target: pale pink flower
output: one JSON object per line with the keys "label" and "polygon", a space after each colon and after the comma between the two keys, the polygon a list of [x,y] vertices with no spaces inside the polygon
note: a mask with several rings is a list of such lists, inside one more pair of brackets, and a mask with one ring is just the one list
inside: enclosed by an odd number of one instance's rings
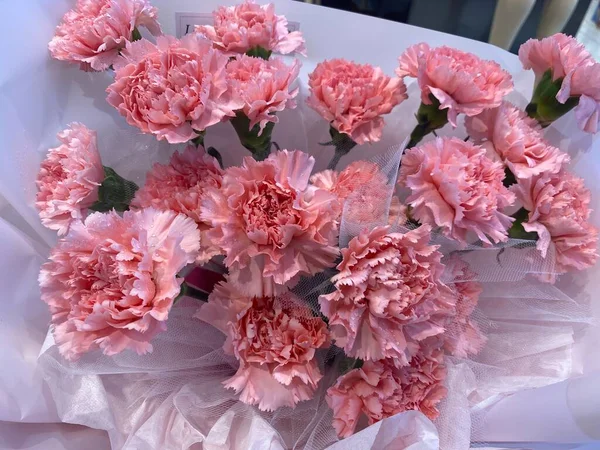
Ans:
{"label": "pale pink flower", "polygon": [[97,146],[96,132],[79,123],[71,123],[68,128],[58,133],[57,137],[63,143],[58,147],[50,149],[40,168],[36,182],[38,189],[36,197],[36,205],[43,225],[58,232],[59,236],[65,235],[74,221],[83,219],[87,210],[98,198],[98,189],[104,178],[104,172]]}
{"label": "pale pink flower", "polygon": [[116,74],[114,83],[107,88],[109,103],[116,108],[129,124],[139,128],[142,132],[154,134],[160,140],[165,139],[171,143],[183,143],[198,136],[198,132],[227,118],[235,115],[234,111],[240,108],[244,104],[233,96],[226,74],[227,57],[211,47],[210,42],[196,35],[186,35],[180,40],[167,36],[158,37],[156,45],[144,39],[128,44],[115,63]]}
{"label": "pale pink flower", "polygon": [[437,138],[420,146],[407,150],[402,160],[399,182],[411,190],[411,194],[407,199],[407,203],[413,207],[411,215],[421,223],[440,227],[445,235],[463,244],[467,242],[467,232],[474,232],[483,243],[507,241],[507,231],[514,219],[503,213],[502,209],[514,203],[515,196],[503,185],[504,171],[501,162],[493,162],[485,156],[485,150],[481,147],[457,138]]}
{"label": "pale pink flower", "polygon": [[443,354],[440,349],[426,346],[415,355],[408,366],[396,368],[392,360],[366,361],[361,368],[354,369],[338,378],[334,386],[328,389],[326,400],[333,412],[333,425],[339,437],[344,438],[353,434],[361,416],[366,415],[369,426],[388,417],[410,410],[420,411],[432,420],[438,417],[437,405],[446,395],[447,391],[443,384],[446,376],[446,369],[443,363]]}
{"label": "pale pink flower", "polygon": [[[393,188],[388,185],[387,177],[382,173],[377,164],[367,161],[353,161],[342,171],[325,170],[316,174],[311,177],[311,183],[317,187],[327,190],[336,196],[342,206],[345,219],[355,223],[370,223],[382,220],[383,216],[388,213],[388,208]],[[395,219],[401,220],[402,208],[395,199],[393,213]]]}
{"label": "pale pink flower", "polygon": [[476,307],[483,288],[479,282],[475,281],[476,274],[470,268],[468,264],[456,256],[452,256],[446,263],[446,270],[453,281],[447,285],[454,289],[457,295],[456,307],[453,316],[447,324],[447,331],[443,337],[445,350],[452,355],[462,358],[478,354],[484,346],[487,340],[478,327],[471,319],[471,315]]}
{"label": "pale pink flower", "polygon": [[225,262],[237,283],[248,283],[255,275],[271,280],[278,285],[286,284],[300,274],[314,274],[332,265],[338,253],[337,244],[339,204],[335,196],[308,183],[315,159],[303,152],[283,150],[270,155],[265,161],[259,162],[250,157],[246,157],[241,167],[231,167],[225,170],[221,189],[209,189],[202,204],[201,218],[212,226],[206,236],[226,254]]}
{"label": "pale pink flower", "polygon": [[553,82],[562,78],[561,87],[555,98],[563,104],[571,97],[580,97],[575,112],[580,128],[588,133],[596,133],[600,119],[599,113],[600,103],[600,67],[583,45],[574,38],[561,33],[539,40],[531,39],[519,47],[519,57],[525,69],[533,69],[536,76],[536,85],[547,70],[551,70]]}
{"label": "pale pink flower", "polygon": [[527,178],[544,173],[556,173],[560,171],[561,167],[569,161],[569,156],[549,144],[544,140],[541,128],[535,119],[529,118],[524,112],[507,102],[503,102],[500,107],[486,110],[476,116],[466,118],[465,123],[469,135],[476,143],[481,144],[487,141],[491,143],[495,152],[517,178]]}
{"label": "pale pink flower", "polygon": [[93,70],[100,71],[108,69],[116,60],[120,51],[132,37],[133,30],[139,27],[145,27],[154,35],[161,35],[161,29],[157,19],[157,9],[151,6],[149,0],[77,0],[76,7],[65,14],[60,25],[56,29],[55,35],[48,45],[52,57],[60,60],[79,63],[83,70]]}
{"label": "pale pink flower", "polygon": [[197,263],[205,263],[220,252],[220,248],[215,247],[205,235],[210,227],[200,218],[201,212],[201,203],[205,195],[206,190],[210,187],[220,188],[223,173],[216,159],[206,153],[203,148],[190,145],[181,153],[177,152],[173,153],[170,162],[166,165],[155,163],[152,169],[148,172],[144,186],[137,191],[131,203],[131,208],[142,208],[153,207],[160,210],[170,210],[187,215],[196,222],[200,231],[201,244]]}
{"label": "pale pink flower", "polygon": [[375,360],[392,357],[398,365],[407,365],[419,349],[419,343],[429,337],[440,335],[445,331],[444,324],[447,317],[453,312],[455,300],[451,292],[439,279],[444,269],[440,261],[442,255],[435,246],[429,245],[430,229],[427,225],[405,233],[388,233],[389,226],[375,228],[369,232],[365,230],[349,242],[348,248],[342,249],[342,260],[337,267],[339,273],[332,278],[336,290],[319,298],[322,313],[328,318],[331,334],[337,346],[342,347],[347,355],[365,360]]}
{"label": "pale pink flower", "polygon": [[319,63],[309,77],[310,96],[307,100],[307,104],[316,111],[339,132],[348,135],[358,144],[379,141],[382,135],[384,120],[382,116],[391,112],[394,107],[407,98],[405,85],[402,80],[385,75],[381,68],[366,64],[362,65],[342,59],[334,59]]}
{"label": "pale pink flower", "polygon": [[274,13],[274,4],[260,5],[256,4],[252,1],[246,1],[239,5],[226,7],[222,6],[213,12],[214,24],[197,26],[195,31],[211,40],[216,48],[231,56],[245,53],[254,48],[260,47],[266,50],[284,54],[295,52],[305,55],[304,40],[300,31],[289,32],[287,19]]}
{"label": "pale pink flower", "polygon": [[513,83],[510,74],[501,68],[499,64],[493,61],[482,60],[473,54],[446,46],[431,48],[424,42],[410,47],[399,57],[399,66],[396,72],[399,77],[403,78],[407,76],[417,78],[421,93],[421,101],[425,104],[431,104],[430,93],[440,102],[440,109],[447,109],[448,120],[455,127],[458,114],[463,113],[469,116],[476,115],[487,109],[499,106],[503,97],[513,89]]}
{"label": "pale pink flower", "polygon": [[181,280],[176,275],[184,266],[195,261],[200,239],[195,222],[182,214],[150,208],[135,212],[126,211],[121,218],[116,212],[90,214],[84,222],[75,222],[67,236],[61,240],[51,252],[48,262],[43,265],[39,277],[42,300],[48,304],[52,314],[53,334],[61,354],[68,359],[75,360],[83,353],[99,348],[107,355],[114,355],[128,348],[140,354],[152,351],[151,339],[158,333],[166,329],[166,321],[174,300],[179,293]]}
{"label": "pale pink flower", "polygon": [[300,67],[298,60],[294,60],[292,65],[288,66],[279,58],[267,60],[244,55],[240,55],[228,63],[227,70],[233,92],[243,101],[242,111],[250,120],[249,129],[253,128],[256,124],[260,124],[261,133],[268,122],[278,123],[276,113],[287,109],[292,109],[296,107],[294,99],[298,93],[298,88],[291,88],[298,75]]}
{"label": "pale pink flower", "polygon": [[537,247],[545,258],[550,244],[554,245],[556,261],[555,271],[560,274],[570,270],[583,270],[595,264],[598,258],[597,248],[598,242],[598,231],[589,222],[590,211],[589,207],[590,199],[590,191],[585,188],[583,180],[565,171],[556,174],[546,175],[520,181],[513,189],[529,214],[527,222],[523,222],[523,228],[529,232],[536,232],[538,236]]}
{"label": "pale pink flower", "polygon": [[247,404],[256,405],[263,411],[273,411],[280,407],[286,406],[293,407],[300,401],[307,400],[311,398],[322,376],[316,358],[316,349],[329,347],[329,339],[326,325],[320,317],[314,317],[311,310],[290,292],[276,298],[251,298],[245,297],[229,283],[219,283],[209,297],[208,303],[202,305],[194,316],[220,329],[227,337],[224,347],[225,351],[234,355],[241,363],[235,375],[224,383],[227,388],[231,388],[240,394],[240,400]]}

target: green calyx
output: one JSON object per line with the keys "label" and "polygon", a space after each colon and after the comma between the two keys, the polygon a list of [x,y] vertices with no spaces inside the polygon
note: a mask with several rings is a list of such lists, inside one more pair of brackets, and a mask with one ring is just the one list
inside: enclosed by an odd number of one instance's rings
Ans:
{"label": "green calyx", "polygon": [[105,177],[98,189],[98,200],[89,208],[95,211],[104,212],[114,209],[121,212],[129,209],[129,205],[139,187],[135,183],[124,178],[119,175],[110,167],[104,166]]}
{"label": "green calyx", "polygon": [[579,102],[579,97],[572,96],[568,98],[564,104],[559,102],[556,97],[561,88],[563,78],[552,81],[552,73],[549,68],[544,74],[535,88],[531,101],[525,109],[527,114],[538,121],[542,127],[546,127],[559,118],[574,108]]}
{"label": "green calyx", "polygon": [[406,148],[411,148],[415,146],[427,135],[432,132],[445,126],[448,122],[447,113],[447,109],[440,109],[440,103],[436,97],[432,94],[429,95],[430,104],[421,103],[416,115],[417,121],[417,125],[411,134],[409,143]]}
{"label": "green calyx", "polygon": [[260,46],[255,46],[248,50],[246,53],[248,56],[261,58],[266,60],[270,60],[269,59],[272,53],[272,51],[266,49]]}
{"label": "green calyx", "polygon": [[516,213],[511,216],[516,219],[515,220],[512,225],[508,232],[510,238],[525,240],[529,240],[538,241],[538,234],[535,232],[527,232],[523,226],[523,222],[527,222],[529,213],[525,208],[520,208]]}
{"label": "green calyx", "polygon": [[257,161],[261,161],[267,158],[271,151],[272,144],[271,139],[275,122],[268,122],[261,132],[259,123],[250,129],[250,120],[243,112],[238,111],[234,117],[230,121],[235,130],[242,145],[251,152],[253,156]]}

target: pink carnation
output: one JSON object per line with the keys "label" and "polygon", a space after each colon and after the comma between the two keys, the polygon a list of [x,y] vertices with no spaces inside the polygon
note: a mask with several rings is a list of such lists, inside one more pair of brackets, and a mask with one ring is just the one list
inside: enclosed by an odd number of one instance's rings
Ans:
{"label": "pink carnation", "polygon": [[448,353],[461,358],[466,358],[471,355],[475,355],[480,352],[487,340],[476,324],[471,321],[471,316],[478,303],[479,297],[483,290],[481,284],[475,280],[475,273],[471,271],[469,265],[458,257],[454,256],[446,264],[446,270],[454,280],[448,285],[456,291],[457,295],[456,308],[454,314],[447,325],[447,331],[444,335],[444,347]]}
{"label": "pink carnation", "polygon": [[246,298],[229,283],[219,283],[212,292],[207,303],[201,306],[195,316],[217,328],[228,336],[223,348],[229,353],[233,353],[240,363],[237,373],[224,383],[227,388],[231,388],[240,394],[240,400],[247,404],[256,405],[262,410],[271,411],[283,406],[293,407],[300,401],[307,400],[311,398],[322,376],[316,360],[316,350],[330,345],[326,325],[319,317],[314,317],[310,309],[289,292],[278,298]]}
{"label": "pink carnation", "polygon": [[116,74],[114,83],[108,87],[108,102],[124,116],[129,124],[138,127],[142,132],[156,135],[159,140],[165,139],[170,143],[183,143],[198,136],[198,132],[227,118],[235,115],[234,111],[242,107],[242,102],[234,98],[229,85],[225,69],[229,58],[212,48],[210,42],[195,35],[186,35],[180,40],[166,36],[158,37],[156,45],[144,39],[129,44],[115,63]]}
{"label": "pink carnation", "polygon": [[375,227],[371,232],[364,231],[349,242],[348,248],[342,249],[342,260],[337,268],[340,272],[331,279],[337,289],[330,294],[320,296],[319,301],[322,313],[329,319],[330,330],[336,344],[344,350],[347,355],[365,360],[375,360],[392,357],[398,365],[407,365],[419,349],[419,343],[429,337],[444,333],[444,320],[453,310],[455,301],[450,291],[439,279],[444,268],[440,262],[441,256],[436,247],[428,244],[430,237],[428,225],[405,233],[388,233],[389,227]]}
{"label": "pink carnation", "polygon": [[210,227],[200,218],[202,201],[206,191],[209,187],[220,188],[223,172],[214,157],[207,155],[203,148],[190,145],[186,147],[183,153],[174,152],[168,165],[156,163],[147,175],[145,185],[137,191],[135,196],[131,203],[131,207],[138,208],[153,207],[160,210],[170,210],[187,215],[196,222],[200,230],[201,244],[197,263],[205,263],[221,251],[206,238],[206,233]]}
{"label": "pink carnation", "polygon": [[491,143],[495,152],[517,178],[527,178],[544,173],[556,173],[560,171],[561,167],[569,161],[569,156],[558,149],[548,144],[544,139],[540,125],[534,119],[530,118],[522,111],[507,102],[503,102],[499,108],[485,110],[479,115],[467,118],[465,122],[468,133],[475,142],[480,144],[486,141]]}
{"label": "pink carnation", "polygon": [[314,274],[332,265],[338,254],[337,244],[339,205],[336,197],[324,190],[307,184],[314,164],[314,158],[302,152],[283,150],[270,155],[267,160],[259,162],[247,156],[241,167],[231,167],[225,170],[221,189],[209,189],[203,202],[201,218],[212,226],[206,237],[220,247],[226,256],[225,262],[236,282],[247,284],[253,277],[261,276],[279,285],[287,283],[299,274]]}
{"label": "pink carnation", "polygon": [[36,199],[36,204],[42,223],[47,227],[57,231],[59,236],[65,235],[73,221],[82,219],[85,215],[86,211],[98,198],[98,189],[104,178],[104,171],[97,148],[96,133],[79,123],[70,123],[69,128],[56,135],[63,145],[49,150],[47,157],[42,163],[36,181],[38,188]]}
{"label": "pink carnation", "polygon": [[67,12],[64,16],[62,22],[56,29],[55,35],[48,45],[52,57],[60,60],[79,63],[83,70],[92,69],[98,71],[107,70],[116,60],[120,51],[132,37],[133,30],[141,26],[145,27],[154,35],[158,35],[162,32],[157,19],[157,9],[151,6],[148,0],[78,0],[75,9]]}
{"label": "pink carnation", "polygon": [[180,280],[176,275],[185,265],[194,262],[199,244],[199,234],[195,223],[184,215],[169,211],[161,212],[150,208],[136,212],[126,211],[122,217],[115,212],[91,214],[84,222],[75,222],[66,238],[62,239],[51,252],[48,262],[43,265],[39,277],[42,300],[48,304],[52,314],[53,334],[61,354],[68,359],[75,360],[83,353],[99,348],[107,355],[114,355],[129,347],[140,354],[152,351],[151,339],[158,333],[166,329],[165,323],[174,300],[180,291]]}
{"label": "pink carnation", "polygon": [[297,78],[300,67],[299,61],[295,60],[292,66],[288,66],[280,59],[276,58],[268,60],[241,55],[228,63],[227,68],[227,73],[231,81],[231,85],[235,95],[240,97],[244,104],[242,108],[243,113],[250,119],[249,129],[253,128],[256,124],[260,124],[261,133],[268,122],[279,122],[275,114],[287,108],[291,109],[297,107],[294,99],[298,93],[298,88],[291,89],[291,85]]}
{"label": "pink carnation", "polygon": [[590,192],[585,188],[583,180],[565,171],[556,174],[541,176],[519,181],[514,189],[519,199],[529,212],[528,221],[523,223],[523,228],[529,232],[536,232],[538,236],[537,247],[545,258],[550,244],[554,244],[556,259],[555,271],[561,273],[571,270],[582,270],[594,265],[598,258],[597,248],[598,240],[598,232],[589,222],[590,211],[589,207],[590,199]]}
{"label": "pink carnation", "polygon": [[412,191],[406,202],[412,206],[412,216],[422,223],[440,227],[445,235],[462,243],[466,243],[468,231],[474,232],[483,243],[507,241],[507,231],[514,219],[503,213],[502,209],[514,203],[514,195],[503,185],[504,171],[501,162],[493,162],[485,156],[485,151],[482,147],[454,138],[437,138],[420,146],[407,150],[402,160],[399,181]]}
{"label": "pink carnation", "polygon": [[309,76],[310,96],[307,100],[307,104],[316,111],[325,119],[339,132],[349,135],[357,144],[380,141],[384,124],[382,115],[390,113],[394,107],[407,98],[405,84],[399,79],[390,77],[384,74],[381,68],[372,66],[368,64],[363,65],[341,59],[335,59],[319,63]]}
{"label": "pink carnation", "polygon": [[551,70],[553,82],[562,78],[561,87],[555,98],[563,104],[571,97],[580,97],[578,105],[575,110],[576,117],[581,129],[587,132],[596,133],[600,119],[600,67],[581,43],[572,37],[559,33],[541,40],[531,39],[519,47],[519,57],[525,69],[533,69],[537,83],[547,70]]}
{"label": "pink carnation", "polygon": [[448,109],[448,120],[455,127],[458,114],[463,113],[469,116],[476,115],[487,109],[499,106],[503,97],[513,90],[513,83],[510,74],[501,68],[499,64],[493,61],[482,60],[473,54],[444,46],[436,48],[430,48],[425,42],[409,47],[399,58],[399,67],[396,71],[397,75],[402,78],[408,76],[417,78],[421,92],[421,99],[423,104],[431,104],[430,93],[440,102],[440,109]]}
{"label": "pink carnation", "polygon": [[[350,163],[342,172],[336,172],[332,170],[325,170],[312,176],[310,181],[317,187],[329,191],[337,197],[344,210],[344,218],[354,223],[370,223],[381,220],[387,211],[390,202],[389,198],[393,189],[388,184],[387,178],[380,170],[378,164],[361,160]],[[404,211],[397,198],[393,206],[394,220],[401,220]]]}
{"label": "pink carnation", "polygon": [[252,1],[248,0],[241,4],[227,7],[222,6],[213,12],[214,24],[197,26],[196,32],[211,40],[216,48],[231,56],[240,53],[245,53],[254,48],[260,47],[266,50],[284,54],[298,52],[305,55],[304,40],[300,31],[289,32],[287,19],[274,13],[274,4],[258,5]]}
{"label": "pink carnation", "polygon": [[443,364],[443,353],[437,348],[426,347],[411,360],[410,365],[400,368],[396,368],[392,360],[366,361],[361,368],[352,370],[338,378],[334,386],[328,389],[326,400],[333,412],[333,425],[339,437],[344,438],[353,434],[362,414],[367,417],[369,425],[396,414],[410,410],[417,410],[434,420],[440,414],[436,406],[446,396],[447,390],[443,385],[446,375],[446,370]]}

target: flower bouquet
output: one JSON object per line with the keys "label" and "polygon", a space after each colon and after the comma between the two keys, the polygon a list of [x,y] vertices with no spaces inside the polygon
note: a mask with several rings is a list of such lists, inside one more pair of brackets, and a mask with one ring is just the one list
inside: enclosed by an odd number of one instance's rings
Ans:
{"label": "flower bouquet", "polygon": [[[52,57],[77,64],[99,83],[109,77],[105,97],[117,120],[132,126],[145,151],[161,142],[148,173],[116,170],[108,165],[114,145],[84,123],[66,124],[38,170],[36,206],[43,224],[61,236],[38,275],[42,298],[52,313],[51,331],[39,360],[63,421],[108,430],[113,448],[183,449],[302,448],[350,448],[364,438],[374,448],[465,449],[478,438],[487,409],[508,394],[566,379],[576,373],[569,367],[572,336],[590,322],[586,306],[560,290],[565,282],[596,263],[598,232],[590,221],[590,193],[583,180],[569,171],[570,156],[552,136],[553,122],[573,113],[585,133],[598,131],[600,92],[594,83],[600,67],[576,40],[563,34],[525,43],[518,54],[524,68],[533,70],[537,78],[530,102],[522,108],[506,100],[514,89],[512,76],[497,63],[451,47],[430,47],[426,42],[400,50],[396,73],[338,58],[319,62],[306,80],[299,79],[301,59],[295,57],[309,53],[300,32],[288,32],[286,18],[275,13],[274,6],[246,2],[214,11],[213,22],[179,39],[161,34],[156,11],[146,0],[80,0],[65,16],[49,46]],[[314,148],[290,148],[302,131],[299,123],[276,134],[295,107],[319,115],[320,134],[329,136]],[[395,115],[414,124],[413,132],[385,151],[373,152],[391,116],[415,95],[421,105]],[[328,167],[315,167],[314,152],[328,156]]]}

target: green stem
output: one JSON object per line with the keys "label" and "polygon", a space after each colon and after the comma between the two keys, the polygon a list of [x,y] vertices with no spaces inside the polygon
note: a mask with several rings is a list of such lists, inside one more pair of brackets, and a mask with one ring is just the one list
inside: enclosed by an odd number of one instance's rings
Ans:
{"label": "green stem", "polygon": [[447,114],[447,109],[440,109],[440,104],[436,97],[431,94],[429,96],[430,104],[421,103],[416,115],[417,123],[410,136],[410,140],[406,147],[407,150],[417,145],[424,137],[438,129],[440,129],[448,123]]}
{"label": "green stem", "polygon": [[331,137],[331,141],[325,143],[321,143],[320,145],[327,146],[331,145],[335,147],[334,155],[326,168],[330,170],[334,170],[342,157],[350,152],[357,144],[350,136],[344,133],[338,132],[334,127],[330,126],[329,133]]}
{"label": "green stem", "polygon": [[198,135],[197,137],[190,140],[191,143],[197,147],[204,147],[204,141],[206,133],[206,130],[201,131],[197,131],[195,130]]}
{"label": "green stem", "polygon": [[204,302],[208,302],[208,294],[192,286],[184,281],[181,286],[180,294],[179,294],[178,298],[185,296],[193,298]]}

